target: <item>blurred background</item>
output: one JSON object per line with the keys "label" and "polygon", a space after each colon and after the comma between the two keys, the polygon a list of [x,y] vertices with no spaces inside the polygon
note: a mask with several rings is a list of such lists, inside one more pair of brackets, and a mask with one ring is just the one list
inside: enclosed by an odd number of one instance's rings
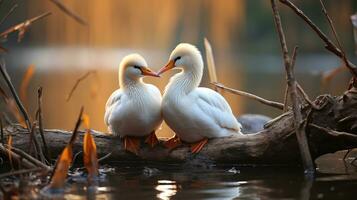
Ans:
{"label": "blurred background", "polygon": [[[203,38],[207,37],[212,46],[217,68],[218,80],[227,86],[252,93],[271,100],[282,102],[285,88],[285,77],[278,38],[276,33],[269,1],[263,0],[226,0],[222,1],[206,0],[153,0],[149,1],[139,0],[89,0],[85,1],[75,0],[62,0],[65,4],[88,22],[88,26],[81,25],[62,12],[52,2],[45,0],[17,1],[4,0],[0,6],[0,18],[5,15],[14,4],[18,2],[19,6],[0,27],[1,32],[15,24],[50,10],[52,15],[32,24],[23,41],[18,43],[16,34],[11,34],[3,45],[10,51],[2,56],[7,64],[7,69],[18,90],[23,81],[25,72],[31,64],[33,67],[33,76],[26,87],[26,99],[22,99],[33,118],[37,108],[37,88],[42,85],[44,94],[43,101],[44,126],[48,128],[73,129],[81,105],[85,106],[85,112],[91,117],[91,128],[105,132],[107,130],[103,121],[104,107],[107,99],[114,90],[118,89],[118,67],[121,60],[125,55],[135,52],[142,54],[153,69],[157,70],[167,62],[170,52],[179,42],[188,42],[197,46],[204,55]],[[300,47],[295,68],[297,79],[312,99],[322,93],[341,94],[347,87],[350,76],[345,69],[330,80],[324,77],[330,71],[340,66],[341,62],[338,58],[325,50],[322,42],[309,27],[289,9],[279,4],[290,51],[296,44]],[[350,16],[357,11],[357,1],[351,0],[338,1],[325,0],[327,9],[333,19],[341,42],[350,59],[356,63],[353,29]],[[222,92],[232,107],[233,111],[237,116],[246,113],[256,113],[275,117],[283,112],[242,97]],[[327,34],[333,39],[329,26],[321,10],[319,1],[293,1]],[[164,74],[163,78],[146,78],[145,81],[157,85],[162,91],[174,72]],[[94,71],[79,84],[70,100],[66,101],[67,97],[78,78],[90,71]],[[168,136],[173,133],[165,125],[159,133],[160,136]],[[209,87],[209,77],[206,69],[202,85]],[[2,78],[0,84],[4,86]]]}

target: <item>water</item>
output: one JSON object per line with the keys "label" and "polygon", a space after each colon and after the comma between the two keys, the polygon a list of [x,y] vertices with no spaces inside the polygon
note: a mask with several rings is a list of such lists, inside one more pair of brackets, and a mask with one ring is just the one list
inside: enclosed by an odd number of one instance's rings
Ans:
{"label": "water", "polygon": [[[357,194],[357,168],[345,163],[349,169],[345,169],[343,162],[340,158],[343,152],[337,154],[325,156],[318,161],[320,168],[315,178],[311,177],[304,177],[299,169],[286,167],[262,167],[222,166],[211,169],[189,169],[177,166],[149,165],[131,166],[119,166],[112,168],[103,176],[98,188],[96,198],[101,199],[210,199],[322,199],[355,199]],[[76,182],[70,185],[64,198],[71,199],[77,199],[94,198],[93,194],[87,197],[85,183]],[[332,168],[325,162],[336,164]],[[108,166],[101,168],[108,169]]]}

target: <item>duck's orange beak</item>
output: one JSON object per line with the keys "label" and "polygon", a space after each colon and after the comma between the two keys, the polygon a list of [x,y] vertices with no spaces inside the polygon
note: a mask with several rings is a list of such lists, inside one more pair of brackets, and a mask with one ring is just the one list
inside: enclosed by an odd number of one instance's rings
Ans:
{"label": "duck's orange beak", "polygon": [[142,75],[149,76],[159,77],[161,76],[157,73],[151,70],[150,68],[146,67],[141,67]]}
{"label": "duck's orange beak", "polygon": [[159,75],[175,67],[175,62],[172,60],[170,60],[167,64],[167,65],[161,68],[157,73]]}

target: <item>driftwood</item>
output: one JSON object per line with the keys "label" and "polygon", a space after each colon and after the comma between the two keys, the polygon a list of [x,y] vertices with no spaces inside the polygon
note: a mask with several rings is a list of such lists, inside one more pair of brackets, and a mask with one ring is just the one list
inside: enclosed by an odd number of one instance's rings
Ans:
{"label": "driftwood", "polygon": [[[290,109],[289,111],[274,119],[266,124],[264,129],[258,133],[248,134],[243,138],[232,137],[216,139],[211,139],[199,154],[192,155],[187,144],[170,151],[166,149],[160,144],[152,149],[146,145],[142,144],[142,148],[137,156],[123,150],[120,139],[104,133],[93,131],[93,135],[97,145],[98,154],[99,158],[106,156],[100,163],[116,162],[120,163],[135,162],[139,163],[154,162],[165,162],[165,164],[195,164],[210,163],[218,165],[223,164],[228,164],[247,165],[251,164],[268,165],[284,165],[301,166],[301,160],[300,153],[294,127],[293,113]],[[357,89],[353,88],[341,96],[334,97],[327,95],[319,96],[314,102],[316,109],[309,104],[304,105],[302,109],[302,115],[303,119],[306,124],[306,132],[312,158],[315,159],[323,154],[332,153],[339,150],[348,149],[357,147]],[[58,130],[44,130],[47,144],[53,156],[57,156],[63,149],[70,139],[72,134],[68,131]],[[29,149],[29,136],[28,130],[18,125],[12,125],[4,128],[4,135],[12,134],[13,140],[13,146],[25,151]],[[80,131],[77,139],[74,143],[74,152],[78,152],[82,150],[82,143],[84,132]],[[36,137],[40,137],[38,133]]]}
{"label": "driftwood", "polygon": [[[226,138],[211,139],[199,154],[192,154],[187,143],[173,150],[165,149],[161,143],[154,148],[150,148],[142,143],[142,148],[137,155],[126,152],[122,147],[120,138],[100,132],[93,131],[101,163],[110,162],[118,162],[122,163],[133,162],[137,163],[160,162],[167,164],[186,164],[190,165],[221,164],[230,164],[247,165],[252,164],[301,166],[303,160],[307,161],[310,153],[313,160],[324,154],[357,147],[357,93],[356,84],[351,84],[351,88],[341,96],[335,97],[327,95],[320,96],[312,103],[303,90],[295,80],[293,72],[293,63],[295,59],[294,53],[290,59],[278,10],[276,6],[276,0],[271,0],[275,20],[283,52],[283,56],[287,74],[287,81],[289,86],[286,92],[286,97],[290,94],[293,105],[292,110],[288,107],[286,99],[283,105],[275,102],[269,102],[257,96],[235,90],[229,91],[255,99],[268,105],[272,103],[277,107],[284,110],[284,114],[267,123],[261,132],[248,134],[243,137],[234,136]],[[9,125],[5,127],[1,126],[1,139],[11,134],[13,139],[12,147],[3,145],[1,154],[7,154],[11,148],[17,152],[9,152],[18,155],[18,162],[24,164],[20,159],[25,159],[30,167],[50,168],[44,162],[36,161],[37,157],[43,156],[42,149],[47,153],[46,146],[55,159],[67,144],[73,145],[74,152],[82,152],[84,131],[77,131],[82,119],[80,114],[76,127],[73,132],[58,130],[44,130],[41,123],[41,97],[39,93],[39,106],[38,117],[40,128],[36,127],[37,122],[31,122],[25,109],[16,92],[3,64],[0,63],[1,73],[11,91],[13,97],[26,122],[27,128],[17,125]],[[324,5],[320,0],[325,15],[332,29],[338,45],[334,44],[304,13],[289,0],[278,0],[283,4],[287,6],[306,22],[324,42],[327,49],[342,59],[354,78],[357,76],[357,67],[347,59],[339,41],[331,19],[328,15]],[[30,24],[50,14],[49,12],[14,26],[0,33],[0,38],[6,38],[9,33],[19,31],[19,42]],[[86,24],[81,18],[57,1],[51,0],[66,13],[81,23]],[[299,102],[299,93],[306,100],[306,104]],[[26,154],[35,148],[35,157]],[[219,85],[215,86],[227,90],[230,88]],[[209,63],[214,64],[212,56]],[[40,135],[43,143],[38,142]],[[356,78],[351,82],[356,83]],[[78,138],[73,136],[78,134]]]}

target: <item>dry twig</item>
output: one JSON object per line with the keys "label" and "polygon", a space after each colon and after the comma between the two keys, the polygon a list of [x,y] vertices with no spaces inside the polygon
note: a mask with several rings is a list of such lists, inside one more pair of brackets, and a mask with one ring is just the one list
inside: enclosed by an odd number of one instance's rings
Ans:
{"label": "dry twig", "polygon": [[11,79],[6,70],[5,65],[3,62],[1,63],[0,64],[0,71],[2,75],[14,98],[17,106],[21,112],[26,122],[27,128],[30,133],[31,130],[31,125],[29,116],[18,95],[15,88],[14,87],[11,81]]}
{"label": "dry twig", "polygon": [[47,12],[33,18],[27,20],[23,22],[11,27],[0,34],[0,39],[3,38],[7,38],[7,37],[10,33],[18,31],[18,42],[20,42],[23,38],[27,30],[31,25],[32,23],[50,15],[51,13],[52,12]]}
{"label": "dry twig", "polygon": [[46,159],[49,161],[51,157],[50,156],[49,150],[47,146],[46,140],[44,134],[43,122],[42,113],[42,87],[39,87],[38,90],[38,102],[37,119],[39,127],[39,130],[41,137],[44,149]]}
{"label": "dry twig", "polygon": [[113,152],[111,152],[98,159],[98,163],[99,163],[105,160],[111,156]]}
{"label": "dry twig", "polygon": [[309,148],[303,124],[301,110],[298,99],[297,88],[297,84],[294,76],[293,67],[289,55],[284,32],[282,27],[280,15],[278,9],[276,5],[276,0],[271,0],[271,4],[274,16],[275,25],[277,30],[282,51],[286,74],[287,74],[287,81],[289,89],[290,98],[291,98],[294,116],[294,123],[296,134],[298,141],[302,158],[304,168],[307,173],[314,173],[314,167]]}
{"label": "dry twig", "polygon": [[30,151],[33,143],[34,144],[35,154],[36,155],[40,158],[42,163],[45,163],[46,161],[45,157],[44,157],[42,149],[37,139],[35,127],[36,127],[36,122],[34,122],[32,126],[32,127],[31,131],[29,135],[30,135]]}
{"label": "dry twig", "polygon": [[299,83],[297,81],[296,85],[299,92],[307,103],[314,109],[318,110],[319,109],[315,104],[309,97],[305,91],[303,89]]}
{"label": "dry twig", "polygon": [[[285,113],[287,111],[288,107],[288,100],[289,88],[287,84],[285,89],[284,96],[284,107],[283,112]],[[291,63],[290,65],[293,66],[295,66],[296,57],[298,48],[298,46],[296,46],[293,51]]]}
{"label": "dry twig", "polygon": [[[300,17],[312,28],[319,37],[323,40],[326,45],[325,48],[336,55],[337,56],[343,59],[344,57],[344,53],[327,37],[312,21],[312,20],[305,15],[303,11],[302,11],[294,4],[289,0],[278,0],[282,3],[290,8]],[[354,76],[357,77],[357,67],[352,63],[346,59],[347,63],[346,67],[347,67]]]}
{"label": "dry twig", "polygon": [[73,145],[73,143],[74,143],[76,139],[78,134],[78,130],[83,120],[82,119],[84,109],[83,106],[82,106],[80,110],[79,116],[78,116],[76,124],[74,130],[73,130],[71,138],[68,144],[69,145]]}
{"label": "dry twig", "polygon": [[288,109],[288,101],[289,89],[287,85],[286,85],[284,93],[283,106],[283,113],[285,113]]}
{"label": "dry twig", "polygon": [[357,141],[357,136],[353,134],[345,132],[336,131],[329,128],[322,127],[315,124],[309,124],[309,126],[316,128],[323,131],[332,136],[337,137],[341,137],[346,138],[352,141]]}
{"label": "dry twig", "polygon": [[268,100],[265,99],[256,95],[246,92],[234,89],[227,87],[220,83],[209,83],[211,84],[218,88],[222,89],[229,92],[233,94],[239,95],[253,99],[261,103],[281,110],[284,108],[284,105],[281,103]]}
{"label": "dry twig", "polygon": [[348,61],[346,57],[346,54],[343,49],[336,30],[333,24],[332,20],[328,14],[325,6],[323,2],[321,1],[323,0],[320,0],[320,5],[321,3],[322,10],[325,16],[329,23],[329,25],[333,33],[335,39],[337,43],[339,49],[340,49],[342,57],[342,59],[346,66],[350,68],[349,65]]}
{"label": "dry twig", "polygon": [[1,179],[11,176],[15,176],[29,173],[35,172],[38,172],[43,171],[43,168],[32,168],[30,169],[24,169],[10,172],[6,173],[2,173],[0,176],[0,180]]}
{"label": "dry twig", "polygon": [[10,157],[11,155],[11,159],[14,161],[20,166],[20,165],[30,169],[32,168],[36,168],[36,165],[35,165],[27,160],[28,159],[22,159],[22,157],[12,151],[11,151],[7,148],[1,144],[0,145],[0,152],[4,155],[8,155]]}
{"label": "dry twig", "polygon": [[50,0],[50,2],[52,2],[54,4],[61,10],[66,14],[72,18],[79,23],[83,25],[88,25],[88,23],[81,17],[73,11],[66,6],[59,0]]}
{"label": "dry twig", "polygon": [[75,83],[67,97],[66,100],[68,102],[72,96],[74,92],[78,86],[80,82],[87,78],[90,74],[95,73],[97,72],[95,71],[88,71],[88,72],[77,79]]}
{"label": "dry twig", "polygon": [[15,153],[22,157],[22,158],[27,160],[32,163],[38,167],[39,167],[46,170],[50,170],[50,167],[35,158],[27,153],[17,148],[13,147],[11,147],[11,150]]}
{"label": "dry twig", "polygon": [[12,7],[5,16],[1,19],[0,24],[1,25],[14,11],[18,6],[18,4],[13,5]]}
{"label": "dry twig", "polygon": [[[353,149],[348,149],[343,157],[343,161],[347,161],[346,160],[348,156],[352,150]],[[352,160],[352,162],[353,162],[353,161]]]}

